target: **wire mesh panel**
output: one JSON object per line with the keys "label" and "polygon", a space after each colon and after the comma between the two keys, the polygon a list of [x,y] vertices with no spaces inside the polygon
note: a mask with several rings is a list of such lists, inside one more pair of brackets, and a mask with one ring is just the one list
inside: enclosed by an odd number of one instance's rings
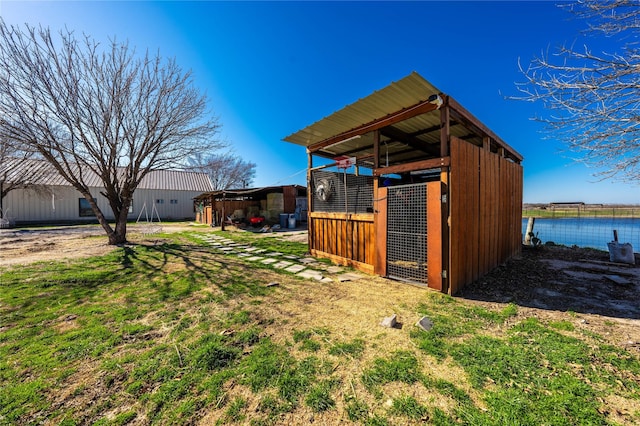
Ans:
{"label": "wire mesh panel", "polygon": [[613,240],[613,230],[616,230],[620,242],[632,244],[634,252],[640,253],[640,207],[636,206],[594,205],[558,203],[547,205],[525,205],[523,210],[522,229],[523,238],[526,238],[528,219],[532,217],[536,219],[532,233],[543,243],[551,242],[568,246],[588,247],[608,251],[607,243]]}
{"label": "wire mesh panel", "polygon": [[335,172],[320,170],[312,171],[312,177],[311,182],[313,194],[312,211],[317,212],[348,213],[373,213],[373,178],[370,176],[358,176],[342,172]]}
{"label": "wire mesh panel", "polygon": [[387,205],[387,275],[391,278],[421,284],[427,284],[427,187],[425,183],[408,185],[396,186],[388,188]]}

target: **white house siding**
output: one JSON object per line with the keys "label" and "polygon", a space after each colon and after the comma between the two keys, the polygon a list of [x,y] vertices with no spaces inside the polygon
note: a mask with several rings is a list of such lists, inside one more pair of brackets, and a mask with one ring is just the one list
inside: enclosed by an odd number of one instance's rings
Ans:
{"label": "white house siding", "polygon": [[69,187],[52,186],[47,188],[48,193],[40,192],[36,192],[32,190],[15,190],[10,192],[3,201],[3,209],[8,216],[19,222],[44,222],[67,221],[94,220],[95,222],[95,217],[79,218],[79,212],[78,199],[80,196],[78,192]]}
{"label": "white house siding", "polygon": [[[185,219],[194,220],[195,216],[193,198],[202,193],[195,191],[188,191],[139,189],[134,194],[134,198],[133,207],[134,213],[129,215],[136,219],[142,210],[141,221],[148,214],[150,219],[152,211],[155,219],[157,218],[153,208],[155,208],[161,220],[168,220]],[[161,203],[157,202],[162,199]],[[170,202],[175,199],[174,203]]]}
{"label": "white house siding", "polygon": [[[96,221],[95,217],[80,217],[79,201],[82,197],[80,193],[69,187],[55,186],[57,187],[48,187],[48,193],[36,192],[32,190],[12,190],[3,201],[3,207],[9,217],[14,218],[18,223],[33,222],[59,222]],[[150,219],[153,213],[153,221],[162,220],[194,220],[193,198],[202,193],[200,191],[156,190],[140,189],[134,193],[133,212],[128,215],[130,220],[136,220],[142,212],[140,220]],[[99,188],[93,188],[91,192],[103,213],[110,220],[115,219],[105,197],[99,194]],[[158,199],[164,202],[158,203]],[[174,204],[170,200],[175,200]]]}
{"label": "white house siding", "polygon": [[[28,167],[34,178],[32,184],[45,189],[38,191],[31,189],[12,191],[1,201],[4,212],[18,223],[32,222],[95,221],[95,216],[80,216],[79,199],[83,197],[64,180],[51,165],[41,160],[33,160],[27,163],[21,162],[17,167]],[[132,212],[127,216],[131,220],[135,220],[140,216],[142,221],[148,219],[172,220],[195,219],[193,204],[193,198],[205,192],[214,190],[207,173],[190,172],[174,170],[156,170],[150,172],[143,178],[134,194]],[[100,179],[90,171],[85,174],[85,180],[105,217],[110,220],[115,219],[106,198],[100,194]]]}

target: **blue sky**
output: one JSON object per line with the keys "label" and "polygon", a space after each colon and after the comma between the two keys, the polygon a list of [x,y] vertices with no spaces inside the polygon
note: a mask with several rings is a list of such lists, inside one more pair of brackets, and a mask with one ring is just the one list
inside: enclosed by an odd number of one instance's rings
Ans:
{"label": "blue sky", "polygon": [[[185,70],[192,70],[196,85],[206,92],[212,109],[223,126],[220,136],[232,144],[236,154],[258,165],[255,185],[305,184],[306,153],[302,147],[283,142],[282,138],[415,71],[459,102],[524,156],[524,202],[574,201],[640,204],[640,187],[616,182],[600,182],[591,175],[594,171],[572,161],[555,140],[545,138],[540,125],[530,119],[543,106],[504,99],[504,95],[516,94],[514,82],[523,81],[518,69],[518,57],[525,65],[535,55],[564,43],[582,42],[578,35],[585,23],[572,19],[552,1],[447,2],[239,2],[103,1],[45,2],[0,0],[0,15],[8,24],[41,24],[56,30],[65,27],[106,42],[110,38],[126,40],[140,52],[147,50],[175,58]],[[594,49],[606,49],[608,40],[587,40]]]}

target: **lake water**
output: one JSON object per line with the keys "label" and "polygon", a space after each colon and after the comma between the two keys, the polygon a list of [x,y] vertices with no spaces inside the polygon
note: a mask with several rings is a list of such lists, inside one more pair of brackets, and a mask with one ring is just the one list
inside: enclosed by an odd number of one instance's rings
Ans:
{"label": "lake water", "polygon": [[[617,230],[619,243],[631,243],[635,253],[640,252],[640,218],[537,218],[534,227],[534,233],[545,243],[549,241],[559,244],[570,246],[589,247],[608,251],[607,243],[613,240],[613,230]],[[522,234],[524,239],[529,218],[522,218]]]}

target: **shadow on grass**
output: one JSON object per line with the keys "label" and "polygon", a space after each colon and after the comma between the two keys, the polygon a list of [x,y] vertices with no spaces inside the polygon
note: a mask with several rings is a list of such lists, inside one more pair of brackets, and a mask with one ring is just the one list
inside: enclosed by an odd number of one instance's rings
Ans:
{"label": "shadow on grass", "polygon": [[218,289],[220,293],[215,298],[222,300],[241,295],[255,296],[267,294],[270,290],[265,287],[263,275],[252,271],[250,267],[238,260],[211,253],[209,248],[198,245],[184,244],[169,241],[155,244],[128,244],[106,255],[69,262],[44,262],[2,272],[1,278],[6,288],[3,292],[10,305],[33,309],[39,309],[53,299],[66,303],[76,303],[94,298],[108,286],[114,286],[107,291],[115,294],[121,291],[126,303],[139,303],[145,293],[155,299],[148,291],[157,292],[162,300],[185,297],[206,286]]}
{"label": "shadow on grass", "polygon": [[[264,295],[270,291],[265,287],[260,275],[249,271],[249,267],[242,262],[212,254],[209,248],[198,245],[183,245],[175,243],[165,243],[149,246],[140,246],[150,253],[152,259],[158,259],[159,263],[155,264],[141,257],[137,250],[130,249],[126,250],[122,262],[123,266],[132,265],[137,262],[144,264],[150,279],[158,279],[161,290],[168,295],[177,290],[170,287],[177,285],[182,288],[179,295],[186,295],[204,286],[213,286],[219,289],[227,298],[243,294],[251,296]],[[171,272],[177,265],[183,265],[183,269],[178,267],[177,272]]]}

